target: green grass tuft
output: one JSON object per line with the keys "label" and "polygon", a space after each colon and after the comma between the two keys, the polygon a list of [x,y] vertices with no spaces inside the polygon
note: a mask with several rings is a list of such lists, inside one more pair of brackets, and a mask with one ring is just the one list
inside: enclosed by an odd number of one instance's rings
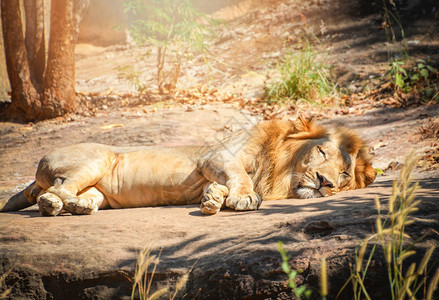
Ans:
{"label": "green grass tuft", "polygon": [[303,99],[312,103],[319,103],[320,99],[325,99],[334,97],[338,97],[337,85],[330,79],[331,66],[321,63],[318,59],[318,53],[307,39],[303,44],[302,49],[295,51],[290,51],[286,53],[282,60],[277,63],[277,68],[278,78],[267,82],[264,91],[263,99],[269,103],[278,102],[297,101],[295,100]]}

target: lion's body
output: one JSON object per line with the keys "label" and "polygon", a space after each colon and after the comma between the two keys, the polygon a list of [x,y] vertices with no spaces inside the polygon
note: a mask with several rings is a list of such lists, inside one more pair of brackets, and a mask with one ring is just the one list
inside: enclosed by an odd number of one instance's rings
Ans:
{"label": "lion's body", "polygon": [[201,203],[203,214],[214,214],[224,205],[237,210],[250,210],[258,208],[262,199],[305,198],[331,195],[339,190],[361,188],[373,181],[375,174],[361,140],[349,130],[327,131],[300,118],[297,122],[274,121],[262,123],[249,132],[243,131],[211,147],[115,147],[98,144],[78,144],[55,150],[41,160],[36,173],[36,181],[23,192],[13,197],[6,203],[0,204],[1,210],[17,210],[38,202],[42,215],[56,215],[64,211],[80,214],[91,214],[102,208],[120,208]]}
{"label": "lion's body", "polygon": [[[134,148],[121,148],[98,144],[86,144],[72,145],[46,155],[39,165],[36,175],[36,184],[46,190],[55,184],[56,178],[67,178],[74,181],[80,191],[90,186],[94,186],[106,197],[98,208],[121,208],[166,205],[178,205],[194,203],[200,203],[203,185],[208,182],[197,170],[196,162],[202,153],[202,147],[157,147],[153,146]],[[199,153],[197,158],[193,153]]]}

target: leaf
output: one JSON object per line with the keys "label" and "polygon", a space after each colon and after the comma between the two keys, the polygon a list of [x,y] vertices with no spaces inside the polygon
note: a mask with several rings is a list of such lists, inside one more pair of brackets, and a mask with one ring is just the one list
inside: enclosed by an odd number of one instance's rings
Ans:
{"label": "leaf", "polygon": [[436,71],[432,66],[428,65],[426,67],[430,72],[435,73]]}
{"label": "leaf", "polygon": [[404,84],[404,80],[401,73],[397,73],[395,77],[395,82],[398,87],[403,88]]}
{"label": "leaf", "polygon": [[290,272],[290,268],[288,262],[284,261],[283,263],[282,261],[282,268],[285,273],[289,274]]}
{"label": "leaf", "polygon": [[434,90],[431,88],[427,88],[423,91],[425,92],[425,96],[428,98],[432,97],[433,95]]}
{"label": "leaf", "polygon": [[377,172],[377,176],[378,175],[384,174],[384,171],[383,170],[379,168],[375,168],[375,171]]}
{"label": "leaf", "polygon": [[405,69],[404,68],[400,68],[398,69],[400,73],[404,74],[404,76],[407,76],[407,73]]}
{"label": "leaf", "polygon": [[413,74],[410,78],[410,80],[414,82],[414,81],[418,81],[420,77],[419,73],[417,73]]}
{"label": "leaf", "polygon": [[297,277],[297,271],[293,270],[291,270],[291,272],[289,273],[289,277],[292,281],[293,280]]}
{"label": "leaf", "polygon": [[301,285],[301,286],[297,288],[297,290],[296,294],[300,296],[301,295],[306,291],[306,285]]}
{"label": "leaf", "polygon": [[110,125],[105,125],[100,127],[100,129],[106,130],[111,129],[117,127],[122,127],[125,125],[121,124],[108,124]]}
{"label": "leaf", "polygon": [[429,75],[429,74],[428,70],[424,68],[424,69],[421,70],[420,73],[423,78],[424,76],[424,79],[428,79]]}
{"label": "leaf", "polygon": [[294,290],[296,287],[295,282],[290,280],[288,284],[289,288],[290,288]]}

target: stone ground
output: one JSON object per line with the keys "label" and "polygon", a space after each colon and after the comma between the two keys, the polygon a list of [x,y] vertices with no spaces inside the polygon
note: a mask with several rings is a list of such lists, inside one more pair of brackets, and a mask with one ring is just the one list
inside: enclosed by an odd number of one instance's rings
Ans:
{"label": "stone ground", "polygon": [[[145,208],[101,211],[92,216],[63,216],[52,218],[41,217],[36,207],[13,213],[2,213],[0,219],[0,252],[2,273],[11,270],[7,278],[7,286],[12,286],[13,295],[39,299],[90,298],[117,298],[129,296],[137,252],[149,245],[155,254],[162,251],[156,277],[156,285],[172,284],[178,276],[190,273],[184,298],[216,299],[221,298],[283,298],[289,295],[285,276],[280,268],[281,257],[277,252],[277,241],[283,241],[287,250],[292,253],[291,267],[304,269],[297,282],[309,284],[315,289],[318,285],[320,259],[325,256],[328,260],[332,287],[331,294],[336,293],[349,275],[348,262],[352,260],[353,249],[373,230],[377,213],[374,207],[374,197],[379,196],[384,203],[391,193],[392,181],[398,173],[389,170],[366,189],[340,193],[328,198],[301,200],[294,199],[264,202],[259,211],[238,213],[227,209],[214,216],[201,216],[198,206]],[[2,138],[27,133],[27,142],[2,153],[10,156],[5,166],[23,173],[9,175],[4,168],[2,176],[16,178],[2,181],[2,185],[11,187],[30,179],[41,150],[30,147],[36,141],[44,147],[56,147],[65,143],[112,139],[113,144],[149,144],[182,145],[188,140],[190,144],[211,143],[224,134],[224,128],[248,127],[256,120],[248,114],[222,104],[184,113],[187,119],[172,120],[174,114],[180,116],[182,108],[157,112],[147,119],[136,116],[115,117],[111,120],[125,125],[108,130],[99,129],[107,123],[104,118],[82,117],[68,123],[37,124],[23,131],[28,125],[18,125]],[[393,111],[390,115],[381,109],[357,117],[350,116],[322,121],[324,125],[344,124],[357,129],[370,145],[375,145],[376,165],[384,170],[392,161],[401,162],[410,149],[422,144],[417,135],[423,120],[418,117],[422,114],[437,114],[439,107],[432,106],[425,111],[423,107]],[[421,254],[426,244],[438,244],[439,170],[423,171],[419,168],[415,174],[422,187],[418,195],[422,202],[421,209],[416,214],[416,224],[408,230],[415,238],[427,234],[419,248]],[[24,152],[29,162],[18,169],[13,156]],[[16,189],[2,190],[1,196],[9,196]],[[369,282],[374,285],[384,280],[380,277]],[[384,263],[377,258],[377,265]]]}
{"label": "stone ground", "polygon": [[[101,211],[93,216],[62,216],[54,218],[41,218],[37,208],[30,208],[20,212],[3,214],[0,220],[2,268],[4,272],[11,268],[7,283],[13,286],[14,295],[35,298],[73,299],[97,297],[104,298],[117,298],[130,295],[131,284],[137,253],[146,246],[150,246],[155,255],[161,250],[160,262],[156,274],[156,284],[172,283],[177,277],[189,272],[189,280],[186,287],[186,298],[214,299],[225,298],[282,298],[289,294],[285,283],[286,277],[280,269],[280,256],[276,250],[276,241],[283,241],[293,258],[291,262],[292,267],[303,270],[298,283],[306,282],[315,288],[318,284],[321,257],[327,257],[331,282],[330,295],[337,293],[349,272],[347,264],[360,239],[371,233],[377,213],[373,205],[376,195],[384,200],[391,192],[391,177],[385,176],[377,180],[371,187],[361,190],[346,192],[327,198],[300,200],[295,199],[264,202],[259,211],[239,213],[227,210],[213,216],[203,216],[200,212],[198,206],[145,208]],[[407,231],[416,238],[426,234],[425,240],[417,248],[422,250],[426,245],[437,244],[438,218],[439,174],[435,173],[419,180],[422,187],[418,194],[422,202],[421,209],[415,215],[417,224]],[[372,285],[384,282],[383,278],[373,278],[368,284]],[[383,300],[381,290],[372,294]],[[380,274],[378,267],[370,273]],[[378,265],[383,262],[378,259],[373,262]],[[437,252],[432,261],[437,261]]]}
{"label": "stone ground", "polygon": [[[179,276],[189,273],[189,280],[179,298],[220,299],[285,299],[291,297],[277,248],[277,241],[283,241],[287,250],[292,254],[291,267],[305,271],[298,278],[298,284],[309,283],[317,297],[321,257],[328,259],[331,299],[350,275],[349,263],[353,261],[353,252],[363,238],[373,232],[377,211],[373,208],[376,195],[385,202],[391,193],[392,184],[405,157],[414,148],[425,158],[430,151],[438,146],[437,136],[422,136],[422,128],[438,115],[439,106],[433,103],[401,108],[396,108],[364,99],[368,104],[354,102],[350,108],[320,109],[298,106],[280,117],[293,118],[299,114],[316,115],[322,124],[330,126],[340,124],[356,129],[369,144],[375,156],[374,165],[385,172],[367,189],[340,193],[328,198],[301,200],[293,199],[264,202],[259,211],[238,213],[227,209],[214,216],[202,216],[197,206],[144,208],[100,211],[94,216],[63,216],[52,218],[41,218],[35,206],[20,212],[0,214],[0,274],[8,274],[0,289],[11,288],[12,298],[59,299],[97,298],[102,299],[130,297],[137,252],[149,245],[155,255],[161,251],[161,261],[156,272],[154,288],[168,284],[172,286]],[[130,103],[124,104],[126,93],[134,94],[131,85],[118,77],[114,65],[133,64],[141,68],[146,82],[152,86],[153,62],[137,64],[136,55],[144,50],[134,46],[100,47],[80,44],[77,50],[77,90],[95,104],[96,109],[60,119],[30,124],[0,122],[0,198],[7,198],[25,186],[33,177],[39,159],[53,148],[80,142],[97,142],[116,145],[201,145],[214,143],[230,132],[249,127],[265,117],[239,101],[181,102],[171,101],[146,101],[144,96],[129,96]],[[381,1],[359,1],[356,5],[349,1],[327,0],[301,4],[296,1],[270,1],[270,5],[248,11],[233,21],[213,50],[214,55],[235,67],[217,66],[216,81],[210,86],[251,100],[261,93],[265,77],[274,67],[272,61],[283,54],[286,45],[294,44],[294,34],[312,25],[324,40],[330,59],[335,64],[339,82],[352,92],[361,93],[381,84],[379,77],[386,70],[385,37],[380,26],[383,16],[369,2],[377,4]],[[417,246],[419,261],[427,245],[438,243],[439,169],[432,166],[417,168],[414,175],[422,186],[418,196],[423,202],[414,216],[415,224],[407,229],[414,239],[425,235],[423,242]],[[409,19],[407,34],[414,56],[438,55],[437,9],[433,1],[427,1],[433,13],[416,9]],[[389,296],[380,288],[386,286],[382,257],[374,260],[366,284],[373,288],[372,299],[385,299]],[[205,81],[207,72],[201,61],[195,59],[182,80],[182,89],[191,88]],[[439,256],[436,249],[430,269],[436,269]],[[322,18],[326,27],[325,32],[319,32]],[[351,299],[347,291],[342,298]]]}

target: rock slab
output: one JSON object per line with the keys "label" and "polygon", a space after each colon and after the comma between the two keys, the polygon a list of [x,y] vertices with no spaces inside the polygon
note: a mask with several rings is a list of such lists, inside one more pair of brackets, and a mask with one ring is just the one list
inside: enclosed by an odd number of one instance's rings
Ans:
{"label": "rock slab", "polygon": [[[353,261],[353,253],[360,241],[373,231],[377,212],[374,207],[374,197],[379,196],[383,203],[391,192],[392,179],[388,176],[380,178],[366,189],[345,192],[326,198],[301,200],[293,199],[264,202],[259,211],[241,212],[225,210],[214,216],[203,216],[196,205],[112,210],[104,210],[90,216],[63,215],[56,217],[41,217],[35,206],[20,212],[0,214],[0,274],[8,273],[1,289],[10,289],[10,298],[23,297],[33,299],[114,299],[130,297],[137,254],[148,245],[154,254],[161,252],[154,282],[154,289],[169,283],[172,288],[180,275],[188,273],[189,278],[181,297],[192,299],[286,299],[291,297],[291,292],[287,285],[287,277],[281,269],[281,258],[277,250],[277,242],[282,241],[291,255],[290,264],[292,268],[303,271],[297,278],[297,284],[307,283],[313,290],[314,297],[318,297],[318,283],[322,256],[327,258],[330,282],[330,294],[335,296],[350,274],[349,263]],[[416,215],[416,223],[409,228],[409,233],[414,237],[427,236],[419,246],[420,260],[425,244],[438,244],[438,237],[428,233],[434,230],[439,231],[439,190],[439,176],[433,173],[432,177],[420,179],[422,188],[417,195],[423,201]],[[371,270],[373,277],[367,284],[386,286],[382,261],[377,260]],[[373,292],[384,300],[385,291],[374,288]],[[344,298],[350,299],[347,290]],[[439,256],[435,251],[433,260]]]}

